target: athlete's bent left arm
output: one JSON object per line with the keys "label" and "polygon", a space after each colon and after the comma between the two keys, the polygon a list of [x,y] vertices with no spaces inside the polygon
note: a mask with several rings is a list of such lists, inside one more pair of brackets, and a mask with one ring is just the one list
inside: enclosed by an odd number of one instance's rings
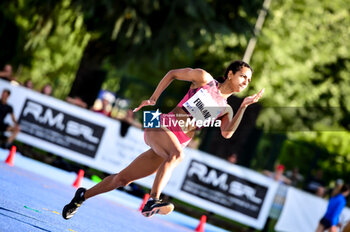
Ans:
{"label": "athlete's bent left arm", "polygon": [[227,139],[231,138],[234,133],[238,127],[241,121],[245,111],[248,106],[258,101],[262,95],[264,91],[264,89],[262,89],[259,93],[245,98],[242,103],[236,114],[232,118],[232,109],[230,106],[224,115],[221,120],[221,133],[223,137]]}
{"label": "athlete's bent left arm", "polygon": [[221,133],[223,137],[227,139],[231,138],[234,133],[238,127],[243,117],[246,107],[245,107],[241,105],[241,106],[233,117],[232,116],[232,110],[230,106],[229,108],[229,112],[228,112],[222,117],[221,122]]}

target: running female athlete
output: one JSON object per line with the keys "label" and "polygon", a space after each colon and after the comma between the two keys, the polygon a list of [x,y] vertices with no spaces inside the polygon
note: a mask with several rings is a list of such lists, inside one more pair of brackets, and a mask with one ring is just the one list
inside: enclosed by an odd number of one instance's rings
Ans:
{"label": "running female athlete", "polygon": [[[194,135],[195,130],[197,129],[196,124],[167,123],[160,128],[145,129],[144,136],[146,144],[151,148],[140,155],[124,169],[118,173],[108,176],[96,185],[89,189],[79,188],[71,202],[64,207],[62,214],[63,218],[68,219],[72,217],[83,202],[87,199],[99,194],[113,190],[120,187],[125,186],[136,180],[157,172],[150,195],[150,199],[146,204],[141,213],[148,218],[156,213],[164,215],[168,214],[174,210],[174,204],[163,202],[159,199],[162,191],[171,176],[173,170],[184,157],[183,149],[189,142]],[[208,73],[204,70],[187,68],[172,70],[167,73],[160,82],[150,99],[144,101],[133,111],[135,112],[141,109],[142,107],[155,105],[159,97],[173,80],[181,80],[191,82],[190,89],[186,95],[180,102],[177,107],[168,114],[162,117],[168,117],[169,121],[182,120],[186,121],[186,117],[195,118],[202,113],[202,116],[221,120],[221,133],[223,137],[230,138],[237,128],[247,107],[251,104],[257,102],[263,94],[264,88],[257,94],[245,98],[240,107],[234,116],[231,107],[226,103],[226,99],[234,93],[243,91],[247,87],[251,80],[252,74],[252,68],[246,63],[242,61],[234,61],[229,66],[224,74],[225,82],[219,83]],[[207,110],[203,107],[210,106]]]}

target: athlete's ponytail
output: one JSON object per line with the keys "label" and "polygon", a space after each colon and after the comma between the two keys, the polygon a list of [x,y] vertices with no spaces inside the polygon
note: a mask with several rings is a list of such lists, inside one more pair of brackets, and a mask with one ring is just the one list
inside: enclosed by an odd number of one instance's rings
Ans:
{"label": "athlete's ponytail", "polygon": [[226,79],[225,77],[221,76],[219,77],[216,78],[216,79],[219,83],[223,83]]}

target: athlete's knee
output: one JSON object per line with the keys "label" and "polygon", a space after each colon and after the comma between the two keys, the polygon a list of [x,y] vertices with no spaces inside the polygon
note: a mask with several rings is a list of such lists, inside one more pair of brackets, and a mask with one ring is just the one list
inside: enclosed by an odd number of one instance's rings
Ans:
{"label": "athlete's knee", "polygon": [[113,178],[113,182],[116,187],[123,187],[128,185],[133,181],[129,181],[131,180],[123,175],[124,174],[118,173],[120,174],[115,174],[115,176]]}
{"label": "athlete's knee", "polygon": [[184,153],[182,151],[178,150],[174,151],[170,154],[168,161],[171,162],[181,162],[184,158]]}

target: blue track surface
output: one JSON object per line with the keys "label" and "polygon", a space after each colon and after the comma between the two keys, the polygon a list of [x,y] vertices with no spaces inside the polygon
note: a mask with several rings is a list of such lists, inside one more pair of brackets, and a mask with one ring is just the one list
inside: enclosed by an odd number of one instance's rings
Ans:
{"label": "blue track surface", "polygon": [[[75,190],[71,185],[75,178],[75,174],[66,172],[16,154],[15,167],[11,167],[3,162],[9,152],[5,150],[0,150],[0,232],[25,231],[69,231],[73,232],[104,231],[108,232],[117,231],[127,232],[132,231],[172,232],[191,231],[197,226],[198,220],[186,216],[175,212],[167,216],[157,216],[150,218],[143,217],[137,210],[142,200],[119,191],[113,191],[108,194],[104,194],[88,200],[83,205],[72,219],[68,220],[64,220],[61,215],[62,207],[69,202],[74,194]],[[207,224],[206,231],[225,231],[214,226]],[[89,187],[94,184],[90,181],[84,178],[83,186]]]}

